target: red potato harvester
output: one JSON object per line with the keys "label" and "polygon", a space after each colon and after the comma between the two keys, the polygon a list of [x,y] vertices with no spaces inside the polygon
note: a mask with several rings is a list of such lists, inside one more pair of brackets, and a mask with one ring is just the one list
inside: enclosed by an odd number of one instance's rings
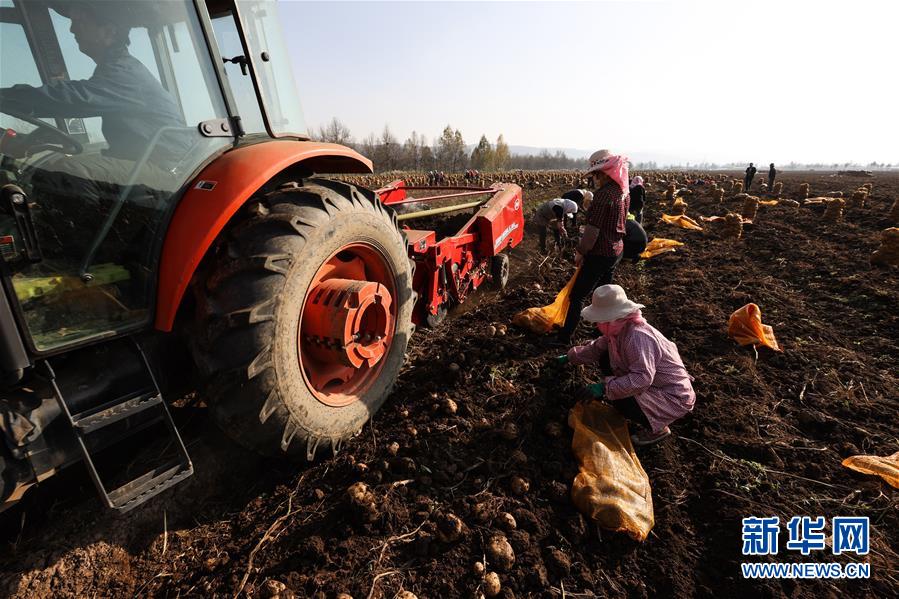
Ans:
{"label": "red potato harvester", "polygon": [[[432,186],[407,186],[400,179],[376,191],[384,205],[395,207],[467,197],[479,198],[472,201],[401,214],[396,218],[404,223],[431,216],[474,209],[474,214],[454,233],[438,239],[438,231],[412,228],[403,224],[409,256],[415,263],[413,287],[418,296],[413,317],[415,323],[436,327],[445,317],[449,307],[464,302],[467,296],[488,280],[498,289],[505,288],[509,274],[509,257],[503,251],[517,246],[523,238],[524,226],[522,191],[519,186],[508,183],[499,183],[486,188]],[[409,197],[407,191],[452,192],[418,198]]]}

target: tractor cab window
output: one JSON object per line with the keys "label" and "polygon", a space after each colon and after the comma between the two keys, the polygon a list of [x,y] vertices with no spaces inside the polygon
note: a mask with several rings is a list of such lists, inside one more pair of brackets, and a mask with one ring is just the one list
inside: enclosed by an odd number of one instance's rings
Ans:
{"label": "tractor cab window", "polygon": [[[272,0],[238,0],[234,2],[223,0],[208,0],[215,35],[225,66],[224,70],[244,128],[247,133],[267,133],[266,118],[272,134],[278,137],[285,136],[306,137],[306,128],[287,49],[282,36],[277,4]],[[248,61],[251,61],[256,74],[255,84],[250,74]]]}
{"label": "tractor cab window", "polygon": [[287,48],[282,35],[281,23],[277,4],[270,0],[238,0],[237,5],[242,18],[249,48],[253,58],[267,116],[273,133],[277,136],[288,135],[305,136],[306,129]]}
{"label": "tractor cab window", "polygon": [[[234,141],[227,137],[202,137],[198,123],[227,116],[208,47],[192,0],[74,0],[48,3],[31,0],[4,0],[0,7],[0,44],[0,186],[16,186],[28,200],[17,208],[5,200],[0,206],[0,246],[2,250],[4,283],[16,300],[35,350],[46,351],[140,327],[148,322],[155,292],[156,266],[166,222],[183,187],[205,160]],[[14,187],[5,187],[6,198]]]}

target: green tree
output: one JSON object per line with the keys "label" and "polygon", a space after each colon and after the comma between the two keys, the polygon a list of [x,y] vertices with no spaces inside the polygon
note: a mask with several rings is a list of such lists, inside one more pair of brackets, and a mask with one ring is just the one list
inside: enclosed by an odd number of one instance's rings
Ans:
{"label": "green tree", "polygon": [[468,158],[463,137],[460,131],[456,129],[453,134],[452,151],[451,171],[456,172],[466,168]]}
{"label": "green tree", "polygon": [[511,158],[509,148],[504,139],[503,135],[501,133],[497,139],[496,145],[494,151],[494,168],[497,170],[503,170],[507,169]]}
{"label": "green tree", "polygon": [[438,139],[435,145],[436,168],[439,170],[452,170],[455,152],[454,149],[455,145],[454,134],[451,126],[447,125]]}
{"label": "green tree", "polygon": [[471,154],[470,163],[471,167],[480,171],[487,171],[492,170],[494,159],[494,151],[492,146],[485,135],[482,135],[478,144],[473,150]]}

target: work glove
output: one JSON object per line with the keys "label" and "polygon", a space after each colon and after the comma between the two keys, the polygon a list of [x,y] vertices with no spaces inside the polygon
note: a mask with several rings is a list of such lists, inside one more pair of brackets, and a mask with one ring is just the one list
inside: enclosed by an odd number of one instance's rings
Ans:
{"label": "work glove", "polygon": [[597,399],[601,399],[604,395],[605,388],[604,383],[600,382],[585,386],[578,396],[578,401],[585,402]]}

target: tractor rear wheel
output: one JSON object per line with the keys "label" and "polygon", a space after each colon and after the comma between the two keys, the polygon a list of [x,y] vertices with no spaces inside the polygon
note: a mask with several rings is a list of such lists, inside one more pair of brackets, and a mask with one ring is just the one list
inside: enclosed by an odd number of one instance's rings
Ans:
{"label": "tractor rear wheel", "polygon": [[398,374],[412,330],[411,317],[414,304],[411,263],[393,212],[383,206],[373,193],[341,182],[311,178],[293,187],[284,187],[248,204],[249,214],[231,229],[201,280],[197,282],[199,339],[195,346],[196,361],[207,379],[207,400],[217,424],[239,443],[266,455],[287,454],[312,460],[319,446],[330,446],[335,453],[342,441],[356,434],[385,401]]}

